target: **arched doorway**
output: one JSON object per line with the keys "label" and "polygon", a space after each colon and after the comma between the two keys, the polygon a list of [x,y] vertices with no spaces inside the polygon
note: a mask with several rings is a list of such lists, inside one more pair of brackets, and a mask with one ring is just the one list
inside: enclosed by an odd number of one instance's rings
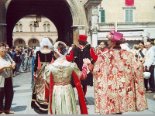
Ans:
{"label": "arched doorway", "polygon": [[24,40],[20,38],[16,39],[14,42],[14,46],[17,47],[26,47],[26,44]]}
{"label": "arched doorway", "polygon": [[39,45],[39,41],[37,39],[33,38],[34,39],[30,39],[28,43],[28,46],[32,48],[34,47],[38,47]]}
{"label": "arched doorway", "polygon": [[12,32],[15,25],[18,21],[18,20],[27,15],[29,15],[33,14],[46,16],[48,18],[54,23],[58,31],[58,40],[66,42],[68,45],[72,44],[73,40],[73,33],[72,29],[73,21],[72,14],[70,10],[70,7],[67,1],[65,0],[32,0],[34,1],[28,0],[11,0],[11,1],[7,9],[6,19],[7,25],[7,41],[10,46],[12,45]]}

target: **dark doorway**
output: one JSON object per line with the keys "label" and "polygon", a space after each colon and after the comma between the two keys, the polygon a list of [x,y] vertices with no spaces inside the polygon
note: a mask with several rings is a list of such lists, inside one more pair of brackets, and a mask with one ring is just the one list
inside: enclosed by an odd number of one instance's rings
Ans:
{"label": "dark doorway", "polygon": [[73,42],[73,36],[72,25],[73,21],[72,16],[70,9],[70,7],[67,2],[66,0],[12,0],[7,10],[6,20],[7,26],[7,42],[11,47],[12,45],[12,35],[13,29],[15,25],[19,20],[27,15],[35,14],[38,15],[42,15],[50,19],[55,25],[57,29],[58,33],[58,39],[59,41],[63,41],[69,45],[71,45]]}

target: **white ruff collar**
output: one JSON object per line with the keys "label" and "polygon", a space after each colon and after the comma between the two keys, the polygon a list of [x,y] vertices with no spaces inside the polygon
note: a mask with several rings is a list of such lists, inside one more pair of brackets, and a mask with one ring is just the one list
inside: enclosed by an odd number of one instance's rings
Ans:
{"label": "white ruff collar", "polygon": [[65,67],[70,66],[70,62],[67,61],[65,56],[62,56],[58,58],[54,61],[53,65],[56,66],[64,66]]}

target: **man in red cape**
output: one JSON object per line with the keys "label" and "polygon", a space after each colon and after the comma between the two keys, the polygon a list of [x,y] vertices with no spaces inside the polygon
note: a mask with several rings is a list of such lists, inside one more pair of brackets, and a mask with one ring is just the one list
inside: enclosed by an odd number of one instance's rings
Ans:
{"label": "man in red cape", "polygon": [[[66,56],[66,58],[68,61],[75,62],[78,66],[79,69],[82,70],[83,63],[83,59],[87,58],[88,59],[89,59],[91,63],[89,64],[89,68],[92,69],[93,67],[94,62],[97,60],[97,56],[95,54],[94,48],[92,48],[90,44],[88,44],[87,40],[87,36],[85,35],[79,35],[79,40],[78,38],[79,46],[77,46],[71,50],[69,55]],[[84,95],[86,95],[87,89],[87,85],[93,86],[93,75],[91,71],[87,74],[87,78],[86,79],[82,79],[81,82],[81,83],[83,87]]]}

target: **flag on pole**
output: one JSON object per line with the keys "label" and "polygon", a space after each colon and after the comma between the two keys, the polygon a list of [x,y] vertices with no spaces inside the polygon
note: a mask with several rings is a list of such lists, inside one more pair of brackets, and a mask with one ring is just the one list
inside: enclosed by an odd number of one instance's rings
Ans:
{"label": "flag on pole", "polygon": [[134,4],[134,0],[125,0],[125,5],[128,6],[133,6]]}

